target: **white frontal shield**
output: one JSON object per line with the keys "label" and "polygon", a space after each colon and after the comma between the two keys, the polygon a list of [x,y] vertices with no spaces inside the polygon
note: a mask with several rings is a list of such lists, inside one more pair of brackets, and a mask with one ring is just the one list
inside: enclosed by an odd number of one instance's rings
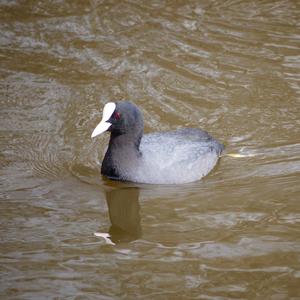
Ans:
{"label": "white frontal shield", "polygon": [[109,102],[104,106],[102,118],[101,122],[98,124],[92,133],[91,137],[93,138],[94,137],[106,131],[111,125],[111,123],[107,122],[110,118],[114,112],[116,107],[116,104],[112,102]]}

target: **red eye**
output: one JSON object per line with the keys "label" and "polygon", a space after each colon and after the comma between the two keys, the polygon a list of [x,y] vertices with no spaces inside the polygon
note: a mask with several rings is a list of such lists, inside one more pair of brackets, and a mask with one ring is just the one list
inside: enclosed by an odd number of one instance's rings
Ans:
{"label": "red eye", "polygon": [[121,114],[119,112],[115,112],[114,115],[114,119],[119,120],[121,118]]}

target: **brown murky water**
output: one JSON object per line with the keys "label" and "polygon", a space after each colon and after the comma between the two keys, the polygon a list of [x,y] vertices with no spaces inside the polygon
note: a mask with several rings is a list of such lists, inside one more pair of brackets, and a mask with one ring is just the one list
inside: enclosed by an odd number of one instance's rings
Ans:
{"label": "brown murky water", "polygon": [[[2,299],[289,299],[300,299],[300,59],[299,2],[290,0],[272,1],[63,1],[4,1],[0,5],[1,110],[0,115],[1,171],[1,232],[0,295]],[[246,154],[244,158],[223,157],[211,174],[199,182],[176,186],[122,184],[101,178],[98,168],[98,154],[103,152],[108,136],[92,141],[89,135],[98,122],[104,103],[127,98],[143,109],[147,132],[171,129],[184,126],[204,128],[225,144],[228,152]],[[111,240],[95,236],[94,232],[111,233]]]}

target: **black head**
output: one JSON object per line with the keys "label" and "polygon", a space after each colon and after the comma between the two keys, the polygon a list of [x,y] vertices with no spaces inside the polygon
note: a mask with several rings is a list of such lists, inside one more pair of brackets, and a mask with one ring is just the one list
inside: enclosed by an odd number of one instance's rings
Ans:
{"label": "black head", "polygon": [[104,107],[103,112],[103,116],[101,121],[94,130],[92,134],[92,138],[100,134],[105,131],[110,131],[113,136],[123,135],[126,134],[132,136],[138,137],[142,136],[143,130],[143,117],[141,112],[138,107],[134,104],[129,102],[121,101],[123,102],[111,103],[113,102],[107,103]]}

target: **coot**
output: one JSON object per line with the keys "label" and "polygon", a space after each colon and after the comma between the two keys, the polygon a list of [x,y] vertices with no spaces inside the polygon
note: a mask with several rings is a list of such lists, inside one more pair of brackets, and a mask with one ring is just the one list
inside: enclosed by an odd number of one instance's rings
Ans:
{"label": "coot", "polygon": [[91,136],[92,138],[106,131],[110,131],[110,138],[108,148],[104,157],[101,168],[101,173],[109,178],[117,180],[156,184],[175,184],[192,182],[200,179],[211,171],[216,164],[224,146],[212,137],[206,132],[199,129],[191,128],[180,129],[175,131],[150,133],[143,135],[143,117],[141,112],[135,104],[123,101],[118,103],[109,102],[104,106],[102,119],[93,132]]}

